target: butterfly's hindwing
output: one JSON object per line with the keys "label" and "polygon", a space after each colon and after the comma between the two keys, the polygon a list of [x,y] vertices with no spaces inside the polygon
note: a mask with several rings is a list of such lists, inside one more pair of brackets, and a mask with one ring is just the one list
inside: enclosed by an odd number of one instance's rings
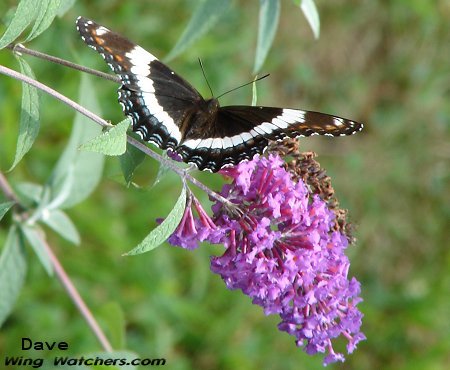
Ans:
{"label": "butterfly's hindwing", "polygon": [[263,153],[268,144],[268,140],[262,136],[257,136],[253,139],[246,133],[242,133],[231,137],[223,137],[200,139],[193,139],[187,140],[180,145],[176,150],[181,156],[185,162],[195,164],[201,170],[208,170],[212,172],[216,172],[222,168],[234,165],[242,161],[251,159],[257,154]]}
{"label": "butterfly's hindwing", "polygon": [[121,80],[122,85],[119,89],[119,100],[125,114],[133,120],[133,129],[146,141],[152,142],[162,149],[169,149],[179,154],[184,162],[195,164],[200,169],[215,172],[226,166],[231,166],[260,154],[267,148],[269,140],[281,140],[287,137],[294,138],[304,136],[319,135],[338,136],[349,135],[361,130],[364,125],[350,120],[317,112],[270,107],[236,106],[219,107],[217,99],[204,100],[194,87],[147,51],[120,35],[90,20],[80,17],[77,20],[77,28],[83,40],[100,54]]}
{"label": "butterfly's hindwing", "polygon": [[234,165],[245,159],[251,159],[254,155],[263,153],[267,147],[270,139],[279,141],[287,137],[295,138],[303,136],[320,135],[338,136],[351,134],[360,130],[363,126],[356,122],[338,117],[316,112],[272,107],[231,106],[219,108],[212,132],[209,132],[207,137],[194,136],[186,138],[176,150],[186,162],[194,163],[201,169],[206,169],[214,172],[225,166]]}

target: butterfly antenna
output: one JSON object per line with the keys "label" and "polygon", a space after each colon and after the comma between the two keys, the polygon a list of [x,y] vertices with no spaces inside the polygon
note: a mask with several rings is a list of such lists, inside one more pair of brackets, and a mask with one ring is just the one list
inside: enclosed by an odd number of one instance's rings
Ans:
{"label": "butterfly antenna", "polygon": [[211,96],[214,97],[214,95],[210,85],[206,76],[205,70],[204,69],[203,64],[200,58],[198,58],[199,63],[204,77],[206,81],[208,87],[211,93]]}
{"label": "butterfly antenna", "polygon": [[216,99],[218,99],[223,96],[229,93],[246,86],[252,84],[265,78],[269,76],[271,74],[266,74],[261,77],[256,78],[252,81],[251,81],[239,86],[225,92],[218,96]]}

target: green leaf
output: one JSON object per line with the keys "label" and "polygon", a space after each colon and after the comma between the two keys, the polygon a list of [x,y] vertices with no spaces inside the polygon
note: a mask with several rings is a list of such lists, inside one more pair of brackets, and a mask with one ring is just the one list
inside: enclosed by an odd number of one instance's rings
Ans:
{"label": "green leaf", "polygon": [[21,34],[31,23],[36,17],[39,11],[39,4],[36,4],[36,0],[22,0],[18,5],[14,16],[11,21],[11,22],[3,35],[0,40],[0,49],[1,49],[13,42],[17,38],[21,35]]}
{"label": "green leaf", "polygon": [[131,145],[127,143],[127,148],[125,153],[120,157],[120,163],[123,175],[126,182],[127,186],[131,183],[133,175],[137,167],[142,163],[145,158],[145,153]]}
{"label": "green leaf", "polygon": [[[21,115],[19,128],[19,132],[16,151],[14,161],[9,171],[11,171],[20,161],[23,157],[31,148],[38,134],[40,126],[39,117],[39,96],[36,88],[26,83],[22,83],[22,98]],[[18,57],[22,73],[34,79],[34,75],[30,67],[24,59]]]}
{"label": "green leaf", "polygon": [[[169,168],[163,163],[162,162],[159,164],[158,171],[158,172],[154,181],[151,187],[155,187],[169,172]],[[162,153],[162,157],[166,159],[169,159],[169,157],[166,150]]]}
{"label": "green leaf", "polygon": [[75,226],[68,216],[63,211],[56,209],[43,213],[41,220],[47,225],[64,238],[69,241],[76,245],[80,245],[80,236]]}
{"label": "green leaf", "polygon": [[42,229],[41,229],[36,225],[32,226],[26,225],[21,225],[21,230],[25,238],[28,242],[36,254],[49,276],[53,276],[53,267],[49,256],[46,249],[43,239],[45,235]]}
{"label": "green leaf", "polygon": [[104,323],[102,327],[106,326],[108,330],[108,334],[107,335],[110,340],[111,344],[113,348],[125,348],[125,342],[126,322],[124,313],[120,305],[116,302],[108,302],[101,307],[98,316],[100,320]]}
{"label": "green leaf", "polygon": [[41,0],[41,4],[38,6],[39,10],[35,23],[30,33],[25,41],[29,41],[40,35],[43,32],[50,26],[53,20],[58,13],[61,5],[61,0]]}
{"label": "green leaf", "polygon": [[169,214],[159,226],[152,230],[140,244],[132,250],[124,254],[128,256],[133,255],[144,253],[154,249],[163,243],[175,230],[179,224],[183,216],[184,211],[186,207],[186,186],[183,185],[182,191],[174,207]]}
{"label": "green leaf", "polygon": [[131,119],[127,118],[111,128],[100,135],[95,137],[89,141],[81,145],[79,149],[84,150],[100,153],[105,155],[114,156],[122,155],[126,152],[127,140],[127,130],[131,123]]}
{"label": "green leaf", "polygon": [[34,203],[38,203],[41,201],[43,194],[44,187],[41,185],[33,183],[27,182],[23,182],[16,185],[15,188],[20,197],[28,200],[33,202]]}
{"label": "green leaf", "polygon": [[[83,143],[98,135],[101,131],[101,127],[86,117],[77,113],[69,142],[53,171],[47,185],[51,190],[52,194],[51,209],[58,208],[68,208],[84,200],[97,186],[101,178],[104,162],[104,156],[98,153],[86,152],[79,151],[78,147]],[[80,104],[98,114],[100,112],[92,84],[89,81],[86,75],[82,75],[80,87]]]}
{"label": "green leaf", "polygon": [[24,250],[23,242],[16,227],[12,226],[9,231],[5,244],[0,257],[0,326],[2,325],[12,310],[18,297],[24,283],[27,268]]}
{"label": "green leaf", "polygon": [[273,42],[279,21],[280,11],[280,0],[260,0],[260,9],[259,18],[258,35],[253,73],[256,74],[260,70],[267,56],[269,50]]}
{"label": "green leaf", "polygon": [[5,202],[0,204],[0,221],[8,211],[14,204],[14,202]]}
{"label": "green leaf", "polygon": [[314,0],[302,0],[300,7],[304,14],[313,32],[315,38],[318,39],[320,34],[320,21],[319,16],[316,5],[315,6]]}
{"label": "green leaf", "polygon": [[190,20],[181,37],[165,59],[167,61],[173,58],[181,53],[194,43],[199,38],[209,30],[226,11],[230,4],[230,0],[204,0],[197,8]]}
{"label": "green leaf", "polygon": [[57,12],[58,17],[61,17],[75,4],[76,0],[64,0],[59,8],[58,13]]}

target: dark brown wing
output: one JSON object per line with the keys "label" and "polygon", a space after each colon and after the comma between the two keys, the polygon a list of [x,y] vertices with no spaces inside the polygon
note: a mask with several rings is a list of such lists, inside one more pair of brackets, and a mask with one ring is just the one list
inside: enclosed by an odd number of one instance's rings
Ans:
{"label": "dark brown wing", "polygon": [[193,163],[200,169],[215,172],[226,166],[232,166],[244,160],[253,158],[257,154],[263,153],[268,144],[268,140],[281,140],[286,137],[296,137],[316,135],[341,136],[349,135],[361,130],[363,125],[354,121],[317,112],[272,107],[229,106],[219,108],[216,119],[206,136],[199,134],[186,138],[176,150],[182,157],[185,162]]}

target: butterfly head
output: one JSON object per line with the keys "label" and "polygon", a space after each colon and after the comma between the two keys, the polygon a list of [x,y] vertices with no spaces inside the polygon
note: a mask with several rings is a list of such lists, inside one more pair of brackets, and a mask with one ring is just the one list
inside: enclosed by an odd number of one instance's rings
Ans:
{"label": "butterfly head", "polygon": [[218,99],[214,98],[209,99],[205,100],[206,105],[205,106],[206,109],[205,110],[208,114],[215,115],[217,112],[220,106]]}

